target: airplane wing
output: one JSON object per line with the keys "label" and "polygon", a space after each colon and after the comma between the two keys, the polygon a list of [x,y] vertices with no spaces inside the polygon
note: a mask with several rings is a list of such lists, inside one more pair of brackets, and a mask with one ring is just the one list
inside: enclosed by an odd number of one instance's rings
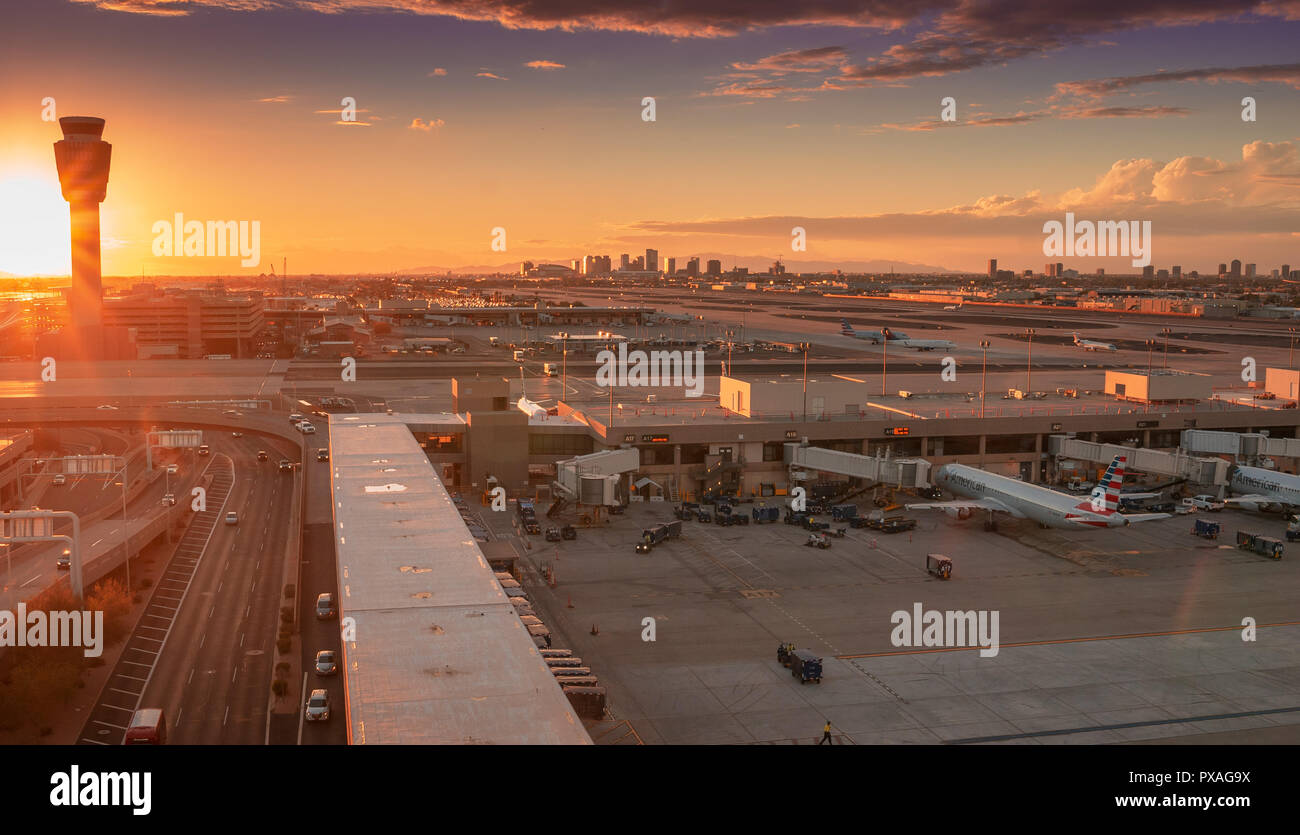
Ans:
{"label": "airplane wing", "polygon": [[1121,501],[1127,499],[1148,499],[1161,497],[1164,494],[1157,492],[1135,492],[1133,493],[1120,493],[1119,497]]}
{"label": "airplane wing", "polygon": [[1124,518],[1133,523],[1170,518],[1172,514],[1164,513],[1148,513],[1146,514],[1124,514]]}
{"label": "airplane wing", "polygon": [[936,509],[940,510],[953,509],[964,509],[971,510],[978,509],[1003,512],[1018,518],[1025,518],[1022,514],[995,499],[984,498],[986,499],[971,500],[961,499],[952,501],[928,503],[908,504],[904,505],[908,510],[919,509]]}

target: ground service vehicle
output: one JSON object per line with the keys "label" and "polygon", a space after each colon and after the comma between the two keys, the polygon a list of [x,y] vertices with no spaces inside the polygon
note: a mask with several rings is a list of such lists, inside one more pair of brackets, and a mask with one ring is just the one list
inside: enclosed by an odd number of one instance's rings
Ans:
{"label": "ground service vehicle", "polygon": [[1237,546],[1242,549],[1275,559],[1280,559],[1284,551],[1284,544],[1277,539],[1243,531],[1238,531],[1236,536]]}
{"label": "ground service vehicle", "polygon": [[327,448],[318,448],[317,453],[316,460],[320,462],[325,462],[329,461],[329,452]]}
{"label": "ground service vehicle", "polygon": [[257,453],[257,461],[264,462],[269,460],[269,454],[264,450],[259,450]]}
{"label": "ground service vehicle", "polygon": [[795,650],[795,645],[792,643],[781,643],[778,647],[776,655],[778,661],[783,666],[789,668],[791,661],[791,657]]}
{"label": "ground service vehicle", "polygon": [[856,505],[850,504],[844,504],[842,505],[836,505],[831,508],[832,518],[835,521],[843,521],[851,519],[858,515],[858,509]]}
{"label": "ground service vehicle", "polygon": [[123,745],[166,745],[166,725],[164,711],[160,708],[143,708],[135,711],[124,734]]}
{"label": "ground service vehicle", "polygon": [[751,515],[755,523],[774,522],[780,520],[780,508],[773,506],[756,506],[751,511]]}
{"label": "ground service vehicle", "polygon": [[896,533],[913,530],[917,524],[915,519],[896,518],[888,519],[882,520],[878,528],[883,533]]}
{"label": "ground service vehicle", "polygon": [[1222,511],[1226,504],[1210,494],[1203,494],[1182,499],[1182,505],[1197,511]]}
{"label": "ground service vehicle", "polygon": [[564,525],[560,531],[562,539],[567,540],[576,540],[577,536],[577,529],[572,525]]}
{"label": "ground service vehicle", "polygon": [[1221,531],[1221,525],[1216,522],[1212,522],[1202,519],[1196,519],[1190,533],[1203,538],[1212,539],[1217,539]]}
{"label": "ground service vehicle", "polygon": [[558,527],[551,526],[546,528],[545,533],[545,540],[549,542],[557,541],[561,541],[561,533]]}
{"label": "ground service vehicle", "polygon": [[950,579],[952,571],[952,563],[950,558],[944,555],[935,553],[927,554],[926,561],[926,569],[928,573],[945,580]]}
{"label": "ground service vehicle", "polygon": [[810,533],[808,538],[804,543],[806,546],[815,547],[822,549],[826,549],[830,548],[830,543],[825,534],[817,533]]}
{"label": "ground service vehicle", "polygon": [[659,525],[643,530],[641,542],[651,547],[660,543],[668,538],[668,529],[666,525]]}
{"label": "ground service vehicle", "polygon": [[820,684],[822,676],[822,660],[809,650],[800,649],[794,651],[790,657],[790,667],[792,676],[800,680],[801,684],[813,681]]}

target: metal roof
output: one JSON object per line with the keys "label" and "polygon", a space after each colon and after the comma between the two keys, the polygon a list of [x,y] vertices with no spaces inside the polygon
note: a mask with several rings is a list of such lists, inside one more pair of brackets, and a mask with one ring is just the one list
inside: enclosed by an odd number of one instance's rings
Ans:
{"label": "metal roof", "polygon": [[339,614],[343,627],[355,625],[355,634],[343,643],[343,665],[350,744],[590,744],[590,738],[539,653],[429,461],[399,414],[331,415],[330,469],[340,591]]}

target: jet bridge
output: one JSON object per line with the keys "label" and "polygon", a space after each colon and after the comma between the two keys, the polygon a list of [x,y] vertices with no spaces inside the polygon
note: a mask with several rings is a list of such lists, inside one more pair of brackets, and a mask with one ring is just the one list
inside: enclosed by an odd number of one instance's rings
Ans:
{"label": "jet bridge", "polygon": [[1266,457],[1279,457],[1300,458],[1300,439],[1288,438],[1274,438],[1262,433],[1242,433],[1206,430],[1185,430],[1181,433],[1180,442],[1183,448],[1189,451],[1231,455],[1238,459],[1255,460]]}
{"label": "jet bridge", "polygon": [[1118,455],[1126,456],[1126,469],[1184,479],[1197,484],[1225,486],[1229,483],[1231,464],[1224,459],[1192,456],[1180,451],[1169,452],[1092,442],[1065,435],[1051,435],[1048,440],[1048,452],[1057,457],[1108,464]]}
{"label": "jet bridge", "polygon": [[783,446],[785,466],[838,474],[909,489],[929,486],[930,462],[920,458],[896,458],[881,456],[870,456],[802,445],[797,443],[788,443]]}
{"label": "jet bridge", "polygon": [[[557,479],[552,483],[562,500],[576,501],[586,505],[614,505],[622,503],[618,489],[623,473],[636,471],[640,466],[640,452],[635,448],[607,450],[580,456],[557,463]],[[553,513],[567,502],[558,500],[552,507]]]}

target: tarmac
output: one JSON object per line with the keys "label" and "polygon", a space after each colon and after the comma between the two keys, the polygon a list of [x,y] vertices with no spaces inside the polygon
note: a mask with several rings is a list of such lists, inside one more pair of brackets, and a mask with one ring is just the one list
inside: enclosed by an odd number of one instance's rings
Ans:
{"label": "tarmac", "polygon": [[[981,521],[923,515],[915,532],[890,535],[854,528],[827,550],[802,547],[808,533],[783,523],[722,528],[693,521],[684,523],[683,535],[639,556],[633,548],[643,526],[672,518],[668,503],[647,503],[580,533],[576,541],[546,543],[534,536],[523,583],[559,646],[573,649],[608,689],[613,719],[626,721],[647,744],[815,743],[828,719],[839,744],[1069,744],[1194,739],[1266,741],[1271,728],[1293,740],[1300,727],[1300,630],[1293,593],[1300,571],[1295,557],[1270,560],[1232,547],[1237,528],[1281,537],[1280,517],[1227,510],[1212,515],[1225,529],[1217,542],[1195,538],[1187,516],[1098,531],[1044,530],[1029,522],[1002,522],[998,533],[983,532]],[[978,648],[894,646],[892,615],[918,604],[926,610],[998,612],[1000,651],[984,658]],[[781,642],[812,650],[824,658],[823,682],[800,684],[775,658]],[[955,563],[948,582],[925,573],[925,554],[946,553]],[[499,536],[509,536],[508,520],[491,518]],[[547,565],[555,571],[555,588],[540,581]],[[645,640],[648,618],[653,619],[654,641]],[[1255,622],[1254,636],[1244,634],[1247,617]]]}

